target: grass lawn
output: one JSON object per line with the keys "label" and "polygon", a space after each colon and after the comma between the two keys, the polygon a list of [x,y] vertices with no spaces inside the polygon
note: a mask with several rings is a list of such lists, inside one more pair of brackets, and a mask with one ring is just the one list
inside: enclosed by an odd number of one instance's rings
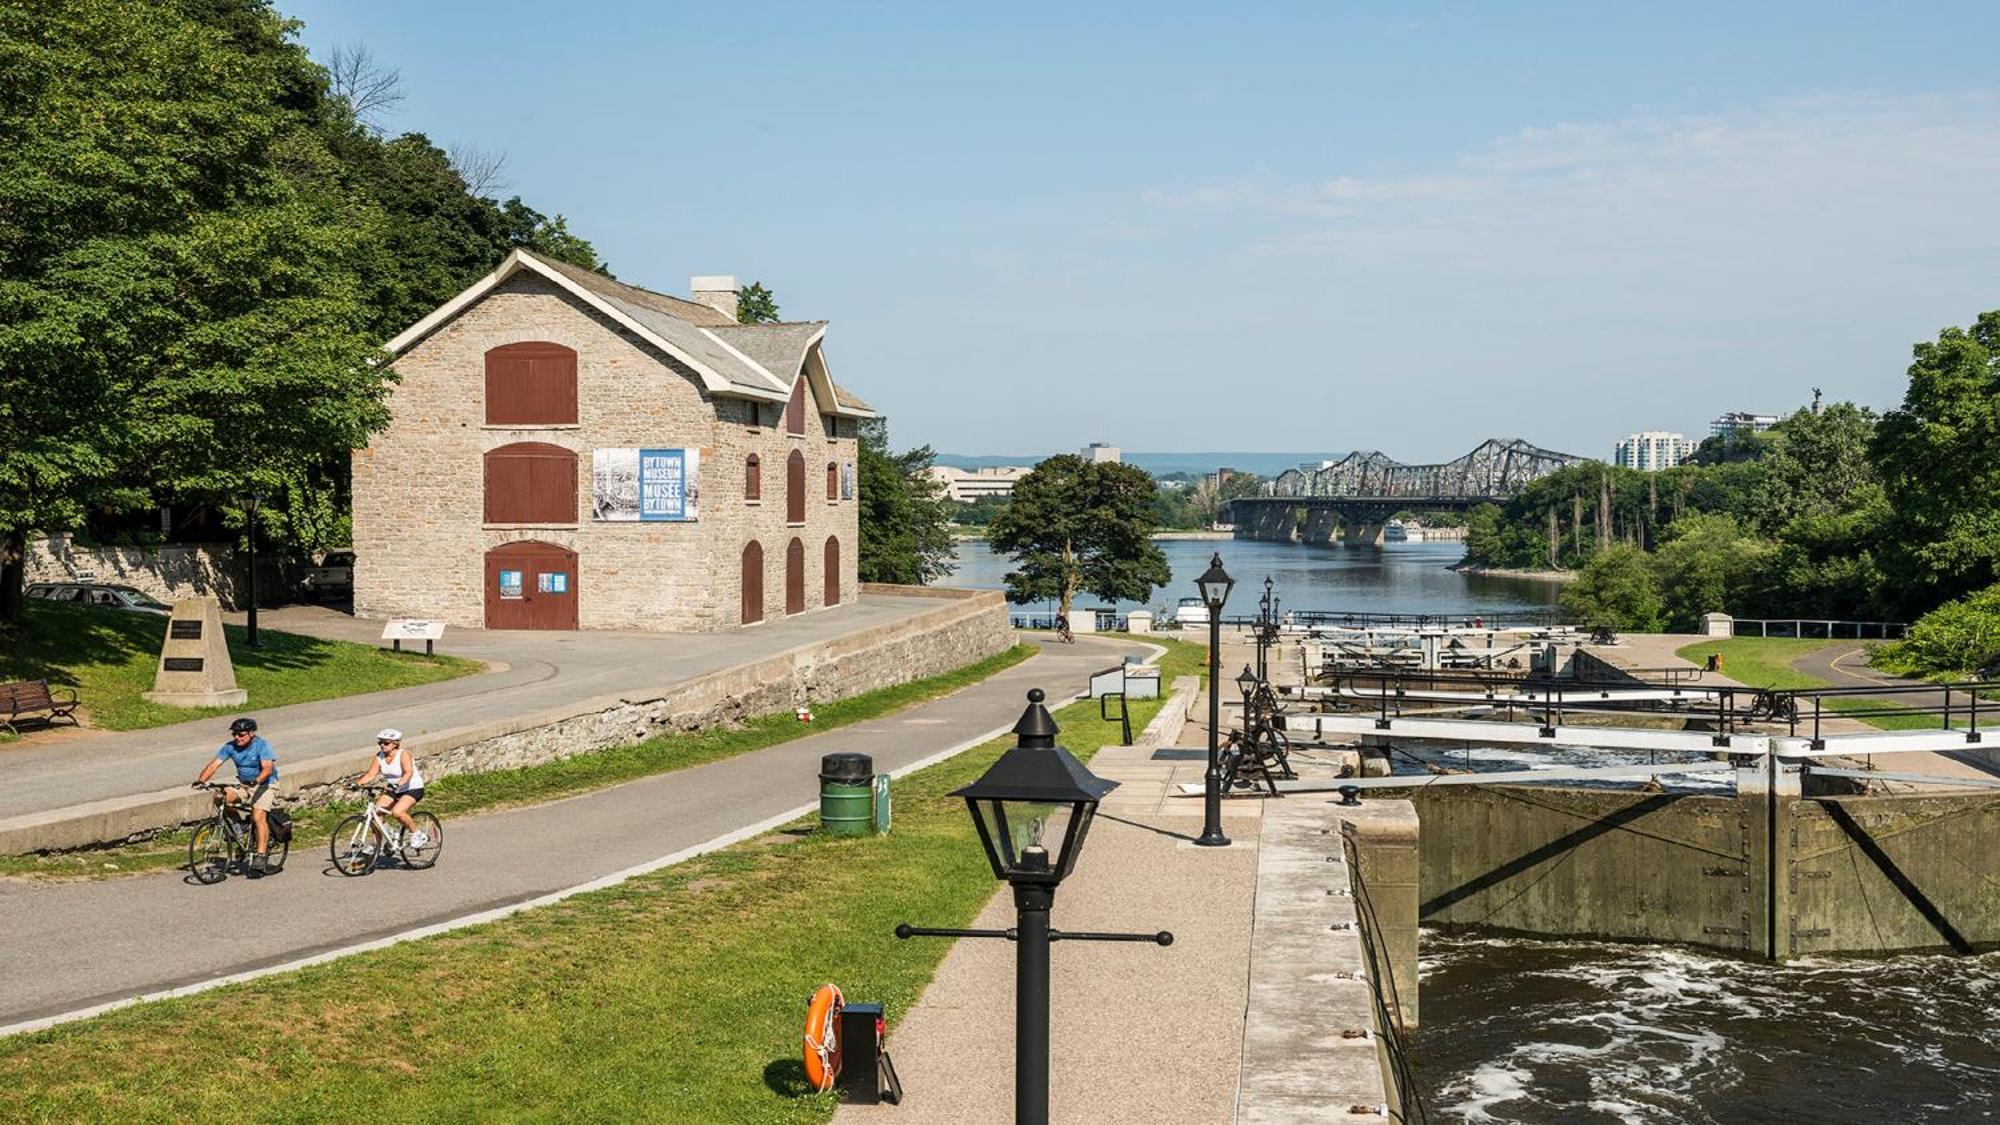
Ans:
{"label": "grass lawn", "polygon": [[[811,726],[802,726],[790,711],[755,717],[739,727],[661,736],[636,744],[523,768],[443,777],[429,783],[424,805],[443,818],[547,801],[659,773],[688,768],[880,716],[969,686],[1024,660],[1036,651],[1031,645],[1020,645],[948,673],[818,706]],[[0,874],[46,878],[104,878],[158,870],[185,864],[189,830],[181,830],[123,846],[44,855],[0,857]],[[295,813],[294,850],[305,840],[322,841],[357,803],[344,802]]]}
{"label": "grass lawn", "polygon": [[[803,824],[528,914],[273,978],[113,1013],[0,1043],[0,1119],[29,1121],[237,1119],[346,1122],[383,1116],[411,1120],[666,1120],[696,1122],[821,1122],[835,1109],[833,1096],[808,1093],[799,1054],[804,1009],[814,987],[832,979],[853,999],[884,1002],[893,1021],[907,1011],[950,947],[942,940],[896,941],[895,924],[965,925],[997,889],[961,801],[945,794],[983,772],[1006,743],[1003,738],[898,782],[896,829],[887,837],[846,840],[814,836]],[[1084,759],[1118,734],[1088,703],[1061,711],[1062,742]],[[1199,648],[1174,642],[1163,665],[1166,679],[1196,671]],[[1162,702],[1135,703],[1134,722],[1152,718]]]}
{"label": "grass lawn", "polygon": [[[1676,650],[1679,657],[1703,665],[1711,652],[1723,654],[1723,674],[1748,686],[1781,690],[1797,690],[1836,686],[1828,681],[1791,668],[1790,662],[1810,653],[1829,648],[1851,649],[1857,641],[1810,638],[1775,638],[1739,637],[1701,641]],[[1860,721],[1884,730],[1930,729],[1943,725],[1938,715],[1864,717]],[[1884,700],[1869,700],[1862,697],[1845,697],[1825,700],[1826,709],[1836,712],[1876,709],[1894,704]]]}
{"label": "grass lawn", "polygon": [[[87,725],[106,730],[141,729],[241,711],[242,707],[190,709],[161,706],[143,700],[140,694],[152,689],[167,618],[29,599],[24,630],[0,633],[0,680],[43,679],[76,689]],[[391,652],[377,647],[260,629],[261,649],[248,649],[242,628],[224,626],[239,686],[249,692],[250,706],[261,709],[411,686],[458,677],[481,670],[484,665],[464,658]]]}

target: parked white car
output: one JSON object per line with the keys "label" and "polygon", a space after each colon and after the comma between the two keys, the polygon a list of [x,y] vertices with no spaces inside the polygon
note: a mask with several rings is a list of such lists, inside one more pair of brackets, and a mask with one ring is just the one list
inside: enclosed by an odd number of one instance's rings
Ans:
{"label": "parked white car", "polygon": [[170,617],[171,607],[141,590],[129,586],[80,583],[35,583],[27,585],[25,592],[26,597],[65,603],[104,606],[119,610]]}

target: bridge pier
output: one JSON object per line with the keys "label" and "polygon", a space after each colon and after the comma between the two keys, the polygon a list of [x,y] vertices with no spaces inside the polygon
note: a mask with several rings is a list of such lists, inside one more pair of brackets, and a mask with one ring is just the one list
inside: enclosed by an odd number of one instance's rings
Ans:
{"label": "bridge pier", "polygon": [[1251,505],[1242,505],[1235,509],[1236,538],[1260,541],[1288,541],[1293,538],[1295,517],[1292,509],[1286,505],[1262,503]]}
{"label": "bridge pier", "polygon": [[1323,508],[1315,508],[1307,511],[1305,520],[1300,530],[1300,542],[1315,545],[1329,543],[1334,537],[1339,515],[1331,509]]}
{"label": "bridge pier", "polygon": [[1341,534],[1341,542],[1347,546],[1380,546],[1384,541],[1386,523],[1351,522],[1342,527]]}

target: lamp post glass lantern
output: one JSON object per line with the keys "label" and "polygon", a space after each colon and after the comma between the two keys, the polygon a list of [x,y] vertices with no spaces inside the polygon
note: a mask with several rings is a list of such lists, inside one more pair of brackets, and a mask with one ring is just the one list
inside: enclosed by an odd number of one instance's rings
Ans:
{"label": "lamp post glass lantern", "polygon": [[1141,941],[1169,945],[1171,933],[1137,934],[1062,933],[1049,928],[1054,891],[1075,866],[1099,802],[1118,783],[1097,777],[1055,741],[1058,727],[1044,705],[1045,693],[1036,688],[1015,730],[1017,740],[982,777],[952,794],[965,799],[994,875],[1012,886],[1018,921],[1011,931],[917,928],[904,923],[896,930],[898,936],[1005,937],[1017,943],[1015,1118],[1018,1125],[1047,1125],[1049,1097],[1050,945],[1055,940]]}
{"label": "lamp post glass lantern", "polygon": [[1204,779],[1204,828],[1194,844],[1206,847],[1226,846],[1231,842],[1222,831],[1220,821],[1221,777],[1219,745],[1220,708],[1219,704],[1220,656],[1219,652],[1221,612],[1234,585],[1234,580],[1223,567],[1219,552],[1215,552],[1208,568],[1196,581],[1200,595],[1208,609],[1209,636],[1208,655],[1208,688],[1209,700],[1207,766]]}

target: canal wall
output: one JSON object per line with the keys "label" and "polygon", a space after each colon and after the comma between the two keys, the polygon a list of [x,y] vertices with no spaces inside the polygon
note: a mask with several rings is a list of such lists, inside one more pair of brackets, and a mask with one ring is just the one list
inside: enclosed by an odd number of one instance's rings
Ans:
{"label": "canal wall", "polygon": [[1779,960],[1815,954],[1878,954],[1924,950],[1967,952],[2000,948],[2000,903],[1991,856],[2000,855],[2000,799],[1987,794],[1801,797],[1750,790],[1741,797],[1483,785],[1413,792],[1424,841],[1420,850],[1419,911],[1424,924],[1485,929],[1522,935],[1678,943]]}
{"label": "canal wall", "polygon": [[1381,800],[1350,808],[1312,799],[1270,803],[1257,830],[1257,880],[1250,950],[1250,969],[1235,1120],[1240,1124],[1341,1120],[1382,1115],[1409,1121],[1406,1099],[1415,1095],[1404,1031],[1415,1025],[1417,820],[1409,801]]}

